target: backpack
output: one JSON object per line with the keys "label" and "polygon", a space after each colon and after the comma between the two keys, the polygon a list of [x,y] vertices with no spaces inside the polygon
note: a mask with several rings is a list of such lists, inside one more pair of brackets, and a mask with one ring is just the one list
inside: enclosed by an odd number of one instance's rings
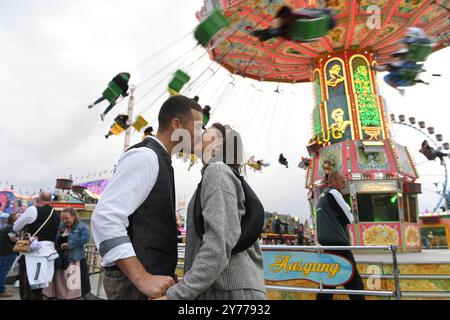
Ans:
{"label": "backpack", "polygon": [[[233,171],[241,182],[245,196],[245,200],[246,214],[242,217],[241,224],[241,235],[236,245],[232,251],[232,254],[236,254],[244,251],[251,247],[259,238],[263,230],[264,225],[265,213],[262,203],[249,185],[244,179],[244,178]],[[205,232],[204,219],[202,214],[201,201],[200,197],[201,195],[202,182],[200,182],[197,188],[196,195],[194,202],[194,222],[197,235],[202,239]]]}

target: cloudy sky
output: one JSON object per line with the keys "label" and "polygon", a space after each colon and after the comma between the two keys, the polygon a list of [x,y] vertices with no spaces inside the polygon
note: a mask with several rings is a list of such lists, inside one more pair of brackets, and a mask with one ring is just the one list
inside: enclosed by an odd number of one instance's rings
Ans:
{"label": "cloudy sky", "polygon": [[[0,0],[0,85],[2,96],[0,119],[0,189],[4,188],[6,181],[24,191],[54,186],[56,177],[79,177],[112,169],[123,149],[123,138],[104,139],[116,113],[126,113],[126,103],[120,104],[103,123],[98,116],[105,106],[101,105],[90,111],[86,106],[100,96],[105,86],[116,73],[127,70],[132,72],[132,82],[139,85],[136,92],[136,111],[154,123],[170,75],[178,67],[185,68],[194,78],[207,70],[187,94],[201,96],[201,102],[213,105],[213,121],[229,123],[242,133],[247,154],[273,163],[263,174],[249,173],[249,179],[268,210],[305,217],[309,212],[304,185],[304,172],[297,168],[300,157],[306,155],[305,145],[310,135],[310,113],[312,109],[312,88],[310,84],[281,86],[282,94],[273,93],[277,84],[264,84],[236,77],[232,79],[226,72],[210,62],[201,47],[194,49],[195,43],[190,33],[197,24],[195,13],[202,5],[202,0],[94,0]],[[433,126],[446,137],[450,139],[448,94],[450,69],[448,62],[450,51],[446,49],[433,55],[427,64],[427,70],[445,75],[433,80],[432,86],[418,86],[408,91],[404,99],[383,84],[382,88],[391,112],[415,116]],[[443,169],[436,163],[424,163],[424,158],[416,152],[423,138],[410,130],[398,128],[395,133],[398,141],[412,149],[425,183],[424,208],[433,205],[433,182],[443,181]],[[175,161],[178,196],[189,199],[200,177],[198,164],[188,173],[186,163]],[[275,162],[282,151],[290,161],[291,167],[288,171]],[[153,59],[145,59],[177,39],[175,43]],[[139,141],[141,135],[133,134],[133,142]]]}

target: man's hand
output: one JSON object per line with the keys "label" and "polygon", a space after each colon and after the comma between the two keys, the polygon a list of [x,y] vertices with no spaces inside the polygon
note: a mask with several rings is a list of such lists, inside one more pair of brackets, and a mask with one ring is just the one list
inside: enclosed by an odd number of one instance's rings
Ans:
{"label": "man's hand", "polygon": [[167,289],[176,284],[173,278],[168,276],[161,276],[151,275],[147,273],[143,278],[139,280],[136,284],[139,291],[150,298],[153,299],[159,298],[165,296]]}
{"label": "man's hand", "polygon": [[166,294],[166,290],[175,284],[174,278],[167,276],[162,276],[152,275],[147,272],[136,256],[116,261],[116,264],[120,269],[126,276],[135,286],[140,292],[150,298],[158,298],[163,296]]}

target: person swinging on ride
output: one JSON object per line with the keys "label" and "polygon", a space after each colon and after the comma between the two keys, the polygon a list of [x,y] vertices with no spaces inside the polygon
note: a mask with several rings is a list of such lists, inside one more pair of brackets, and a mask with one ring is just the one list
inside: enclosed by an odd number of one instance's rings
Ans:
{"label": "person swinging on ride", "polygon": [[[424,70],[422,69],[423,65],[416,63],[418,62],[427,60],[425,56],[420,57],[414,54],[416,51],[426,47],[431,48],[433,43],[431,39],[427,35],[423,29],[415,27],[409,27],[406,35],[400,42],[405,45],[405,47],[393,53],[391,57],[397,60],[382,66],[372,66],[371,69],[380,72],[386,71],[390,73],[383,78],[387,84],[395,89],[403,96],[406,90],[399,87],[406,87],[414,85],[418,83],[429,85],[430,84],[417,78],[417,75]],[[411,73],[414,78],[405,75],[405,72]]]}
{"label": "person swinging on ride", "polygon": [[105,116],[112,110],[117,103],[117,101],[121,96],[124,98],[128,96],[129,85],[128,84],[130,77],[130,73],[120,73],[116,75],[108,85],[108,88],[103,92],[102,96],[98,99],[92,104],[88,106],[89,109],[93,108],[95,105],[107,100],[111,103],[110,104],[101,115],[101,120],[104,121]]}
{"label": "person swinging on ride", "polygon": [[205,129],[208,124],[210,120],[211,114],[211,107],[208,105],[203,108],[203,127],[201,128]]}
{"label": "person swinging on ride", "polygon": [[439,150],[433,149],[429,144],[427,140],[426,140],[422,143],[422,147],[420,151],[428,160],[433,161],[437,158],[439,158],[441,162],[441,165],[445,165],[444,158],[445,157],[449,157],[449,154],[444,153]]}
{"label": "person swinging on ride", "polygon": [[288,161],[284,156],[283,154],[280,154],[279,158],[279,162],[281,165],[286,166],[287,170],[289,168],[288,165]]}
{"label": "person swinging on ride", "polygon": [[333,10],[326,8],[302,8],[295,10],[288,6],[282,6],[278,11],[273,20],[271,27],[264,29],[255,30],[252,34],[260,39],[260,41],[264,42],[273,38],[282,37],[288,40],[291,40],[291,28],[296,20],[304,19],[307,20],[311,20],[327,16],[329,17],[328,31],[332,29],[336,26],[336,22],[333,16]]}

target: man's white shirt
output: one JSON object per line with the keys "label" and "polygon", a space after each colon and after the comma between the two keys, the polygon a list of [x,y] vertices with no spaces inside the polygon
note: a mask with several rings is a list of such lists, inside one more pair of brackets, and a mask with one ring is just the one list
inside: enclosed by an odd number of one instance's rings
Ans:
{"label": "man's white shirt", "polygon": [[[129,150],[121,156],[115,172],[112,178],[109,182],[102,195],[101,199],[97,205],[92,218],[92,235],[98,248],[104,241],[126,237],[129,223],[129,217],[142,205],[149,195],[156,183],[159,173],[159,165],[158,158],[155,152],[146,147]],[[102,266],[107,267],[113,266],[116,261],[136,256],[135,252],[131,243],[127,242],[118,245],[110,249],[103,257]],[[155,137],[148,137],[145,139],[153,139],[160,143],[163,148],[167,151],[163,144]]]}
{"label": "man's white shirt", "polygon": [[37,218],[38,212],[36,207],[34,206],[30,206],[30,207],[26,209],[24,213],[20,216],[13,226],[13,231],[17,234],[19,234],[26,226],[35,222]]}

